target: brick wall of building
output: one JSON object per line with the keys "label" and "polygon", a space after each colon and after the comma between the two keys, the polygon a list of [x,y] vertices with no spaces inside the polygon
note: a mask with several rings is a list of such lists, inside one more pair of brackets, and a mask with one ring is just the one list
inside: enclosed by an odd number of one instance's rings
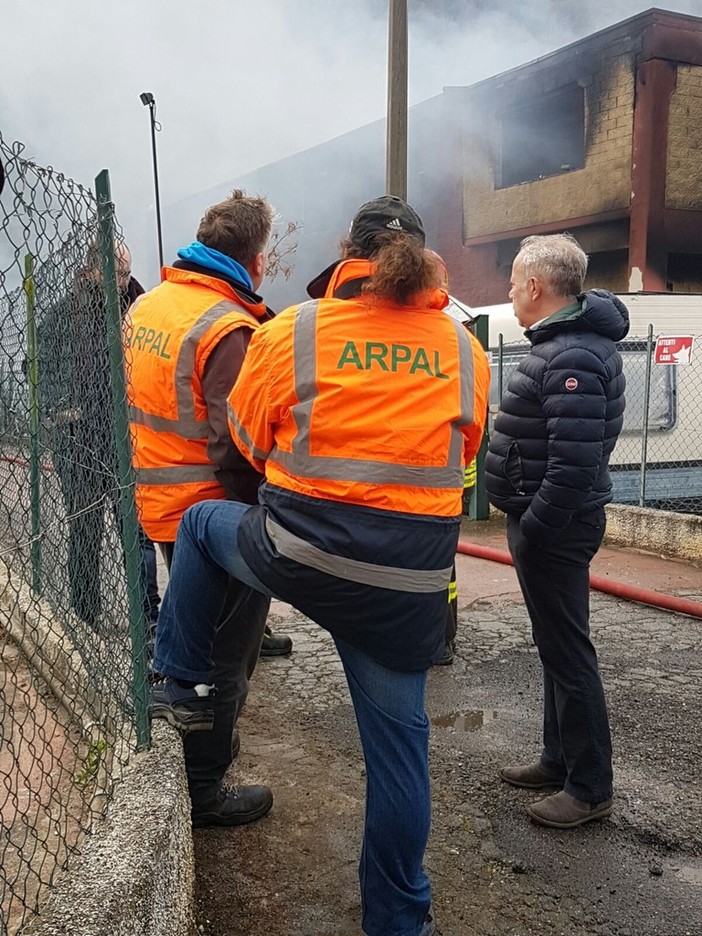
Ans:
{"label": "brick wall of building", "polygon": [[702,66],[678,65],[676,87],[671,98],[667,154],[666,191],[666,207],[677,209],[702,209],[702,125]]}
{"label": "brick wall of building", "polygon": [[[468,125],[472,132],[466,135],[464,147],[465,196],[464,203],[464,227],[466,239],[543,224],[562,218],[575,218],[629,207],[631,188],[631,168],[636,40],[628,38],[616,40],[590,59],[584,57],[572,63],[561,63],[535,72],[530,78],[493,90],[482,99],[478,95],[469,104]],[[518,95],[526,102],[530,96],[546,94],[575,80],[585,89],[585,168],[501,189],[496,187],[500,161],[500,111]]]}

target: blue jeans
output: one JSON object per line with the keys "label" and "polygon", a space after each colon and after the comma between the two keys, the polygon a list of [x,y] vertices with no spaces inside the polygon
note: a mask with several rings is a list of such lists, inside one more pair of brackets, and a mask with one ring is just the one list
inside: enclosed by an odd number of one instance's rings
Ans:
{"label": "blue jeans", "polygon": [[[363,928],[367,936],[419,936],[430,906],[430,885],[422,863],[430,826],[430,791],[428,767],[429,724],[424,709],[425,672],[404,673],[385,668],[361,651],[337,640],[336,645],[344,668],[358,724],[367,770],[366,816],[359,874],[363,906]],[[180,522],[168,586],[161,607],[153,667],[164,675],[196,682],[209,682],[214,668],[212,653],[216,624],[224,603],[230,575],[270,596],[270,591],[249,569],[238,550],[237,535],[239,523],[248,505],[225,501],[204,501],[190,508]]]}

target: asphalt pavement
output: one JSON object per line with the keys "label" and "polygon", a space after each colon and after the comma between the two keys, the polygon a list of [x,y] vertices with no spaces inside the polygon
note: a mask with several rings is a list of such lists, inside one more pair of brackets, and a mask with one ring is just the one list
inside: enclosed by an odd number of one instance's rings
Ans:
{"label": "asphalt pavement", "polygon": [[[459,610],[458,652],[453,666],[431,671],[426,706],[432,723],[433,828],[425,862],[433,882],[435,907],[442,936],[592,936],[702,936],[702,621],[593,592],[591,622],[609,705],[614,743],[615,809],[612,817],[568,832],[534,826],[523,808],[538,795],[509,787],[498,779],[501,765],[535,759],[540,749],[541,671],[513,569],[496,563],[458,556]],[[356,866],[359,853],[365,778],[352,710],[341,669],[329,635],[284,604],[275,602],[271,618],[274,630],[291,633],[296,644],[290,658],[262,660],[254,676],[249,701],[240,722],[241,752],[230,773],[232,782],[266,782],[274,789],[275,805],[268,817],[244,829],[195,831],[199,932],[211,936],[359,936],[361,930]],[[592,566],[595,574],[702,601],[702,569],[691,564],[604,545]],[[464,522],[463,539],[506,549],[502,524]]]}

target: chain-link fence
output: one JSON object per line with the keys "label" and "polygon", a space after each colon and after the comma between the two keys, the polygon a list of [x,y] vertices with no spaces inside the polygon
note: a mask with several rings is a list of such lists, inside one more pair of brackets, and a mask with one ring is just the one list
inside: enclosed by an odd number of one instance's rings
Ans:
{"label": "chain-link fence", "polygon": [[[627,382],[624,427],[610,461],[615,503],[643,506],[686,513],[702,514],[702,335],[680,335],[677,328],[674,345],[671,338],[660,339],[652,324],[645,336],[629,336],[619,344]],[[491,411],[495,411],[510,376],[530,346],[526,341],[499,345],[492,353],[493,375],[491,390]]]}
{"label": "chain-link fence", "polygon": [[134,511],[120,318],[135,287],[129,276],[129,257],[114,224],[107,172],[96,179],[96,195],[51,169],[42,168],[23,158],[21,144],[8,145],[0,136],[0,157],[5,181],[0,196],[0,813],[2,819],[0,933],[16,933],[36,909],[95,817],[100,814],[133,749],[148,744],[146,635],[154,613],[144,586],[149,543],[141,541]]}

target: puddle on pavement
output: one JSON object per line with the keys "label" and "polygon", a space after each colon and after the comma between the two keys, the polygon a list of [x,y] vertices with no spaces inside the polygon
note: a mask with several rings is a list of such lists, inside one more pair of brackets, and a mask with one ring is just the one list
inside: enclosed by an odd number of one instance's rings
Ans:
{"label": "puddle on pavement", "polygon": [[680,878],[687,883],[698,886],[702,886],[702,868],[690,866],[682,866],[675,869]]}
{"label": "puddle on pavement", "polygon": [[497,716],[497,710],[473,710],[465,712],[456,712],[438,716],[431,719],[432,726],[441,727],[454,727],[457,731],[470,732],[478,730],[486,724],[494,720]]}

